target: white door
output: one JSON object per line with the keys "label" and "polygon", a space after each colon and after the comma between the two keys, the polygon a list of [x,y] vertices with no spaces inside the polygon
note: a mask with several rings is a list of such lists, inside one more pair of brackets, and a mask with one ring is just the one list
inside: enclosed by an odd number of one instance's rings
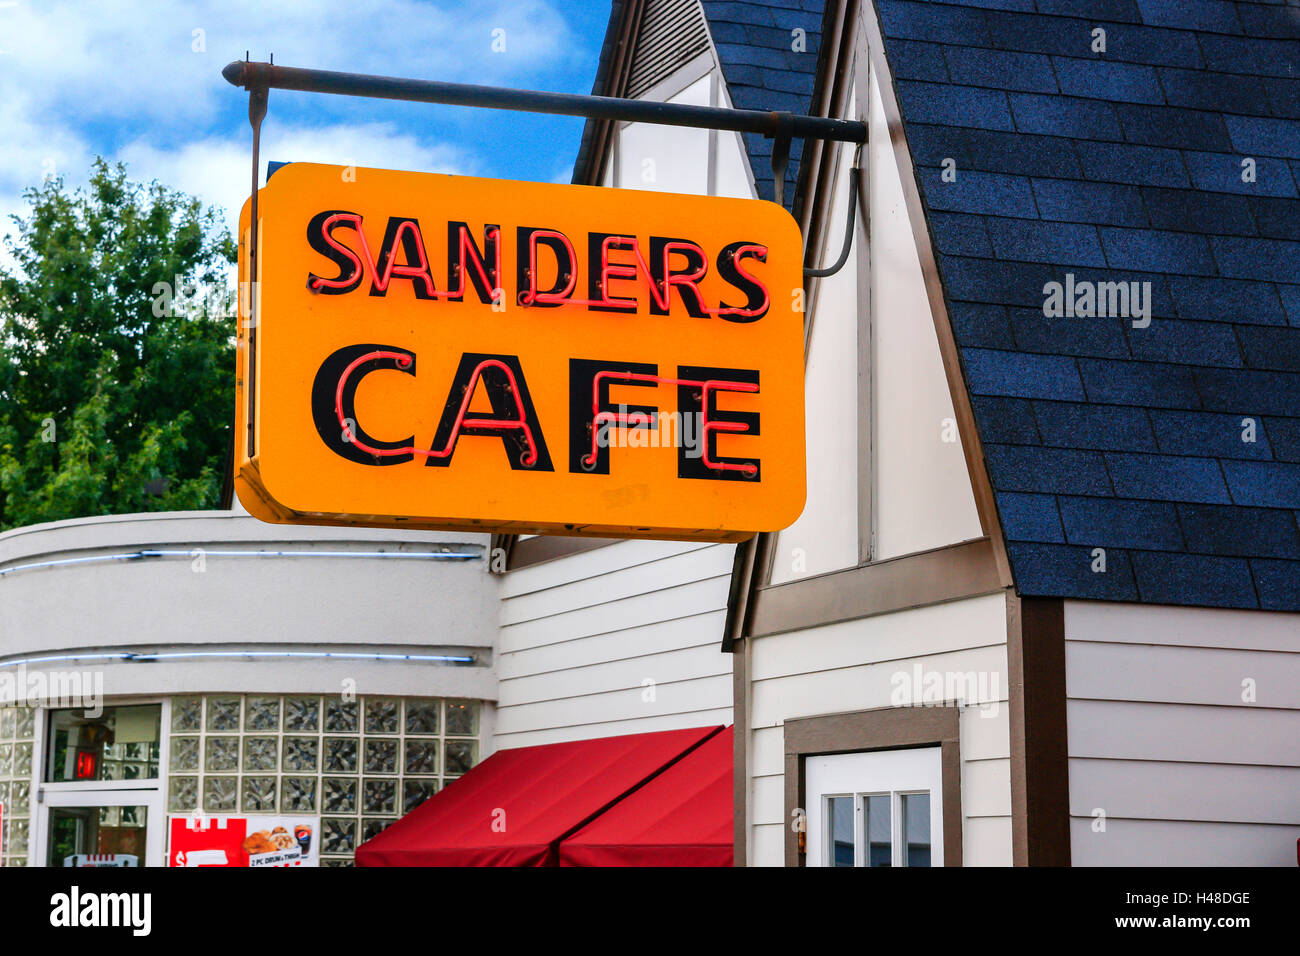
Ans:
{"label": "white door", "polygon": [[54,866],[163,866],[165,821],[162,794],[159,788],[135,789],[114,789],[45,790],[37,816],[37,832],[32,857],[33,865]]}
{"label": "white door", "polygon": [[806,758],[805,771],[807,802],[806,866],[943,866],[941,747],[936,746],[901,750],[864,752]]}

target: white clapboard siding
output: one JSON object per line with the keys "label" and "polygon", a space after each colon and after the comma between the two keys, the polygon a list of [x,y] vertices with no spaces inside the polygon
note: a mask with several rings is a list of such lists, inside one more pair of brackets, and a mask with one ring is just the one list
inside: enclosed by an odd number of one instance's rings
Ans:
{"label": "white clapboard siding", "polygon": [[781,727],[766,727],[754,729],[750,741],[749,765],[750,775],[756,778],[767,775],[782,775],[784,766],[784,736]]}
{"label": "white clapboard siding", "polygon": [[698,549],[713,546],[668,541],[646,540],[624,540],[557,560],[549,561],[509,572],[502,579],[501,595],[504,600],[590,578],[622,569],[649,563],[659,558],[670,557]]}
{"label": "white clapboard siding", "polygon": [[1133,643],[1294,652],[1300,649],[1300,615],[1223,609],[1162,607],[1142,604],[1072,601],[1068,605],[1067,639],[1076,640],[1096,639],[1116,643]]}
{"label": "white clapboard siding", "polygon": [[593,591],[599,592],[601,602],[606,604],[627,598],[672,588],[686,580],[701,580],[729,574],[731,570],[730,548],[705,547],[666,556],[630,567],[611,570],[584,578],[512,597],[503,607],[501,624],[508,625],[545,618],[590,606]]}
{"label": "white clapboard siding", "polygon": [[966,814],[963,827],[963,865],[968,866],[1009,866],[1013,865],[1012,848],[1012,821],[1009,813],[995,816],[979,817]]}
{"label": "white clapboard siding", "polygon": [[962,806],[964,814],[971,816],[992,817],[1005,815],[1011,803],[1010,784],[1010,759],[969,760],[964,758],[962,762]]}
{"label": "white clapboard siding", "polygon": [[[910,664],[888,662],[806,674],[797,674],[752,684],[753,727],[773,726],[791,717],[865,709],[869,707],[891,705],[896,675],[910,672]],[[1006,646],[997,645],[916,658],[926,671],[1000,674],[998,681],[1002,693],[991,700],[1006,700]],[[791,713],[792,704],[797,701],[815,708],[811,713]],[[978,696],[974,702],[984,703]]]}
{"label": "white clapboard siding", "polygon": [[[568,645],[575,641],[585,642],[585,651],[592,664],[637,659],[700,646],[701,633],[721,633],[725,623],[725,608],[686,617],[654,622],[650,624],[518,650],[498,662],[498,673],[502,679],[514,679],[566,670],[572,666],[572,649]],[[708,644],[715,652],[719,649],[716,644]]]}
{"label": "white clapboard siding", "polygon": [[746,863],[750,866],[759,866],[780,867],[784,866],[784,853],[785,825],[781,823],[754,826],[751,831],[750,858]]}
{"label": "white clapboard siding", "polygon": [[961,716],[961,734],[960,743],[963,760],[1009,759],[1009,707],[1004,705],[999,707],[975,707],[963,709]]}
{"label": "white clapboard siding", "polygon": [[1112,819],[1105,820],[1105,831],[1094,831],[1092,819],[1071,818],[1072,864],[1078,866],[1230,866],[1244,859],[1261,866],[1296,867],[1297,826]]}
{"label": "white clapboard siding", "polygon": [[782,775],[767,775],[753,778],[751,785],[751,811],[754,820],[766,824],[770,823],[779,824],[783,821],[785,815],[784,804],[784,784]]}
{"label": "white clapboard siding", "polygon": [[1070,756],[1167,762],[1217,763],[1300,766],[1300,712],[1172,704],[1068,700],[1067,709]]}
{"label": "white clapboard siding", "polygon": [[1181,703],[1236,707],[1242,704],[1243,680],[1254,681],[1255,706],[1300,710],[1300,633],[1296,634],[1296,649],[1290,653],[1219,648],[1071,641],[1067,647],[1067,668],[1074,677],[1069,694],[1076,699],[1117,699],[1163,703]]}
{"label": "white clapboard siding", "polygon": [[1067,702],[1072,858],[1079,865],[1294,865],[1296,839],[1300,837],[1300,615],[1066,601]]}
{"label": "white clapboard siding", "polygon": [[1168,762],[1154,775],[1148,762],[1113,760],[1076,760],[1078,784],[1071,792],[1071,814],[1090,817],[1095,808],[1103,808],[1109,817],[1132,819],[1167,819],[1244,823],[1297,824],[1297,804],[1300,800],[1300,768]]}
{"label": "white clapboard siding", "polygon": [[787,675],[828,671],[869,663],[909,662],[914,658],[971,648],[979,645],[972,642],[972,632],[977,632],[990,646],[1005,644],[1005,612],[1001,595],[992,595],[972,602],[962,601],[922,607],[907,611],[908,628],[871,627],[869,640],[862,640],[864,620],[849,621],[783,635],[784,640],[772,641],[763,638],[763,652],[756,655],[751,667],[751,678],[756,681]]}
{"label": "white clapboard siding", "polygon": [[496,735],[498,748],[732,722],[731,655],[720,653],[734,545],[640,541],[625,541],[507,573],[503,578],[498,671],[500,677]]}
{"label": "white clapboard siding", "polygon": [[608,693],[620,693],[629,688],[635,689],[638,696],[649,695],[647,682],[653,682],[656,698],[658,687],[697,679],[701,675],[717,673],[720,653],[717,641],[628,659],[585,664],[539,673],[522,675],[512,679],[511,698],[515,704],[537,703],[555,699],[556,679],[560,675],[575,688],[575,696],[589,696]]}
{"label": "white clapboard siding", "polygon": [[[645,720],[647,729],[665,729],[660,718],[667,716],[690,717],[677,722],[678,727],[691,727],[728,721],[699,720],[695,715],[716,712],[729,714],[729,708],[706,706],[706,702],[719,701],[729,697],[731,676],[723,675],[657,686],[655,702],[646,703],[641,687],[533,703],[515,704],[498,712],[497,737],[499,749],[506,749],[510,735],[527,731],[548,730],[555,731],[554,740],[585,739],[614,735],[604,725],[617,723],[627,728],[624,733],[640,732],[637,723]],[[656,722],[654,728],[649,727],[651,720]]]}
{"label": "white clapboard siding", "polygon": [[984,693],[977,692],[960,718],[962,768],[963,860],[969,865],[1008,865],[1011,861],[1009,719],[1007,704],[1005,596],[996,594],[755,639],[750,646],[750,731],[747,744],[750,797],[750,865],[782,865],[784,858],[784,721],[796,718],[890,706],[899,674],[912,675],[914,663],[927,671],[985,675]]}

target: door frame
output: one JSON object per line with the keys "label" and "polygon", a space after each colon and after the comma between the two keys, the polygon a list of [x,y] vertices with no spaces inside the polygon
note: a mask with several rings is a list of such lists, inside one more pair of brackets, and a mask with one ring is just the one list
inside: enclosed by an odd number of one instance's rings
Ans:
{"label": "door frame", "polygon": [[46,791],[35,816],[35,833],[28,838],[32,841],[28,860],[29,865],[48,866],[50,809],[54,808],[75,807],[146,806],[146,845],[144,857],[140,862],[140,866],[159,867],[164,865],[165,830],[167,826],[162,788],[154,786],[134,789],[119,788]]}
{"label": "door frame", "polygon": [[36,714],[32,775],[33,797],[32,830],[29,834],[28,865],[44,867],[48,852],[49,807],[123,806],[147,806],[146,852],[141,866],[160,867],[165,865],[166,830],[167,826],[165,799],[170,749],[171,701],[167,696],[144,695],[139,697],[108,698],[99,702],[104,706],[132,706],[160,703],[159,766],[158,777],[144,780],[54,782],[45,780],[50,748],[49,722],[51,710],[83,708],[59,708],[41,707]]}
{"label": "door frame", "polygon": [[784,724],[785,858],[786,866],[805,866],[806,856],[798,838],[808,835],[797,831],[792,824],[801,817],[807,823],[806,759],[811,756],[900,749],[939,745],[942,786],[942,836],[945,866],[962,866],[962,823],[960,733],[960,707],[953,705],[889,707],[785,720]]}

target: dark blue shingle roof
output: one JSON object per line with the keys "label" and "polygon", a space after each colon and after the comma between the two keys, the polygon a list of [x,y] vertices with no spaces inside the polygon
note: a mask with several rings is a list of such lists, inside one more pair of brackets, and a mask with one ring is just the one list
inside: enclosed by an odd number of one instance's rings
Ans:
{"label": "dark blue shingle roof", "polygon": [[[1023,594],[1300,611],[1300,87],[1300,7],[1233,0],[875,0],[952,323],[1018,588]],[[702,1],[735,106],[808,112],[815,86],[823,0]],[[1129,317],[1069,318],[1043,315],[1044,284],[1077,282],[1148,284],[1151,324],[1137,327]],[[770,141],[754,135],[745,139],[761,197],[771,198]],[[946,157],[957,161],[957,182],[943,182],[939,168]],[[796,27],[806,32],[807,53],[793,53],[789,38]],[[794,197],[799,141],[786,183],[787,205]],[[1106,53],[1091,50],[1095,28],[1106,31]],[[1242,177],[1247,156],[1255,175]]]}
{"label": "dark blue shingle roof", "polygon": [[[779,110],[802,114],[810,113],[821,39],[824,0],[751,0],[744,2],[701,0],[733,106],[740,109]],[[743,134],[759,198],[774,199],[774,180],[771,163],[773,141],[758,134]],[[787,208],[792,207],[803,144],[797,137],[791,142],[790,159],[786,170],[783,200]]]}
{"label": "dark blue shingle roof", "polygon": [[[1228,607],[1300,610],[1300,152],[1300,8],[1218,0],[1038,0],[1034,3],[878,0],[880,18],[963,365],[1018,588],[1028,594]],[[1068,272],[1079,282],[1151,282],[1151,323],[1143,329],[1127,318],[1047,318],[1042,313],[1045,282],[1064,282]],[[946,156],[957,161],[957,183],[943,182],[939,167]],[[1095,27],[1106,30],[1106,53],[1090,50]],[[1106,553],[1106,571],[1094,570],[1098,547]],[[1242,175],[1249,156],[1255,176]],[[990,135],[996,148],[977,148]]]}

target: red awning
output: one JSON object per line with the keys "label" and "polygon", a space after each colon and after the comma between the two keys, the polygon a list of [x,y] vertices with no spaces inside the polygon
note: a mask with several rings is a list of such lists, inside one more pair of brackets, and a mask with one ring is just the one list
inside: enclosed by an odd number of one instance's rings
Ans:
{"label": "red awning", "polygon": [[[556,866],[559,842],[684,753],[720,731],[718,726],[558,743],[497,752],[356,850],[357,866]],[[727,820],[732,819],[728,801]]]}
{"label": "red awning", "polygon": [[560,844],[560,866],[733,866],[733,732],[729,726]]}

